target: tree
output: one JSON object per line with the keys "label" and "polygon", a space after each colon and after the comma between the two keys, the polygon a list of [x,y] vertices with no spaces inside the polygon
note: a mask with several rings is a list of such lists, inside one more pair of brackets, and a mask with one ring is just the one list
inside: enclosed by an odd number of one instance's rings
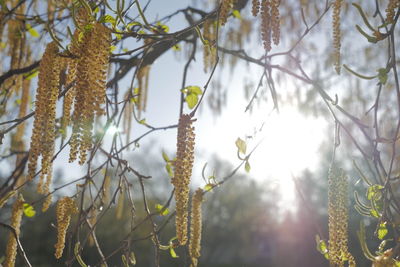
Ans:
{"label": "tree", "polygon": [[[351,167],[349,154],[355,158],[354,165],[366,187],[366,200],[355,194],[356,208],[361,215],[375,218],[376,233],[366,233],[362,224],[358,234],[365,256],[377,266],[399,266],[398,218],[400,207],[398,199],[398,139],[400,128],[400,88],[397,69],[399,62],[396,56],[400,8],[398,0],[352,3],[340,0],[326,1],[234,0],[213,1],[211,7],[200,1],[158,16],[164,6],[156,1],[121,0],[111,1],[23,1],[1,1],[0,24],[1,50],[4,70],[0,77],[0,139],[3,171],[0,192],[0,206],[11,213],[11,220],[0,225],[10,231],[4,266],[14,266],[17,250],[29,267],[29,255],[25,254],[19,239],[22,216],[32,216],[41,204],[43,213],[50,207],[56,208],[57,243],[55,256],[69,266],[75,264],[86,265],[81,255],[89,242],[94,242],[98,255],[98,265],[107,265],[108,258],[118,254],[125,266],[134,265],[134,238],[141,224],[140,238],[151,242],[155,266],[160,266],[162,250],[168,250],[172,257],[176,257],[175,249],[183,250],[188,264],[196,267],[199,260],[201,239],[201,200],[206,199],[209,191],[225,185],[242,166],[248,172],[256,144],[251,151],[249,139],[238,138],[236,142],[239,165],[224,177],[206,176],[204,169],[202,174],[205,182],[194,194],[190,190],[190,182],[195,162],[195,124],[206,98],[212,111],[221,113],[227,100],[227,91],[217,84],[224,84],[223,68],[227,63],[233,71],[239,59],[261,72],[257,86],[245,86],[248,113],[270,95],[273,110],[278,111],[283,102],[294,102],[305,110],[330,116],[334,123],[333,153],[328,178],[329,241],[317,237],[318,248],[333,266],[356,265],[348,246],[348,188],[351,181],[339,166],[337,158],[341,158],[345,168]],[[127,159],[128,150],[140,151],[140,143],[156,133],[177,130],[175,155],[162,154],[173,189],[154,210],[145,186],[151,177]],[[158,61],[168,57],[173,50],[189,52],[180,62],[183,70],[179,75],[182,81],[180,87],[171,93],[176,99],[169,101],[163,92],[149,92],[150,71],[157,67]],[[109,255],[104,254],[95,232],[105,215],[112,210],[117,202],[116,218],[131,213],[131,228],[122,230],[125,238]],[[154,95],[177,114],[173,123],[156,126],[146,119],[148,98]],[[61,160],[68,166],[83,165],[84,172],[79,176],[62,179],[60,185],[53,186],[53,163]],[[136,222],[132,192],[138,189],[142,196],[141,205],[146,214],[143,220]],[[203,84],[193,84],[190,76],[199,71],[199,63],[194,60],[202,53],[205,78]],[[160,238],[164,228],[175,220],[176,235],[165,245]],[[383,241],[376,255],[371,253],[365,240],[367,234]],[[173,214],[160,222],[154,217],[174,206]],[[323,30],[328,23],[332,37],[325,38]],[[37,196],[28,191],[37,182]],[[140,128],[140,134],[132,137],[135,128]],[[299,89],[283,91],[287,85]],[[133,178],[139,183],[137,188],[132,187]],[[34,109],[30,111],[30,101],[34,100]],[[118,185],[110,188],[111,181],[116,181]],[[23,137],[30,136],[30,146]],[[154,73],[158,80],[164,74]],[[332,23],[326,19],[332,13]],[[127,198],[130,208],[124,207]]]}

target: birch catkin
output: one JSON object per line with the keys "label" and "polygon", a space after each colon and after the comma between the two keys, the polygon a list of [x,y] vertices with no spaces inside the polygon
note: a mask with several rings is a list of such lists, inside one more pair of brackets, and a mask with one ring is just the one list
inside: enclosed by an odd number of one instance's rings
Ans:
{"label": "birch catkin", "polygon": [[334,57],[334,64],[337,74],[340,74],[340,68],[341,62],[340,56],[341,40],[340,19],[340,15],[341,7],[343,0],[335,0],[333,7],[332,25],[333,31],[333,37]]}
{"label": "birch catkin", "polygon": [[64,247],[65,247],[65,238],[69,224],[70,224],[71,215],[77,212],[77,208],[76,208],[74,200],[68,197],[62,197],[57,203],[56,211],[57,223],[57,242],[55,246],[56,249],[55,256],[58,260],[62,256]]}
{"label": "birch catkin", "polygon": [[179,119],[177,141],[177,150],[174,176],[171,181],[175,188],[176,214],[176,234],[180,245],[185,245],[187,241],[188,204],[189,194],[189,186],[194,160],[194,150],[195,138],[194,127],[191,126],[193,121],[191,116],[187,114],[183,114]]}
{"label": "birch catkin", "polygon": [[195,193],[192,200],[191,221],[190,233],[189,250],[190,257],[192,262],[191,267],[197,267],[198,260],[199,256],[200,258],[201,242],[202,218],[201,209],[203,197],[203,191],[200,187]]}
{"label": "birch catkin", "polygon": [[[20,232],[20,228],[23,212],[23,208],[24,200],[22,196],[23,195],[20,195],[14,204],[12,210],[11,225],[15,230],[17,237],[19,237]],[[17,253],[17,241],[13,233],[10,232],[6,250],[6,258],[4,263],[3,264],[4,267],[14,267]]]}
{"label": "birch catkin", "polygon": [[79,153],[79,162],[81,165],[86,162],[87,152],[91,147],[92,141],[92,132],[95,115],[102,115],[104,111],[101,105],[105,103],[106,91],[106,76],[111,44],[111,33],[106,27],[99,23],[95,23],[90,31],[84,34],[81,46],[81,56],[77,64],[77,75],[75,91],[74,113],[72,117],[74,122],[73,127],[73,132],[71,137],[70,162],[74,161]]}
{"label": "birch catkin", "polygon": [[329,260],[332,266],[344,266],[344,262],[348,261],[350,267],[355,265],[355,260],[348,250],[348,181],[342,170],[338,171],[334,170],[331,168],[329,172],[328,183],[328,210],[329,242]]}
{"label": "birch catkin", "polygon": [[38,87],[35,104],[36,108],[31,139],[31,143],[29,155],[28,173],[31,180],[35,175],[38,158],[41,154],[42,158],[41,164],[42,166],[42,170],[38,187],[38,192],[43,194],[48,192],[48,185],[50,184],[52,176],[52,159],[54,152],[55,130],[56,103],[58,95],[59,85],[59,72],[60,72],[58,56],[58,48],[57,43],[53,42],[47,45],[47,46],[39,67],[39,74]]}

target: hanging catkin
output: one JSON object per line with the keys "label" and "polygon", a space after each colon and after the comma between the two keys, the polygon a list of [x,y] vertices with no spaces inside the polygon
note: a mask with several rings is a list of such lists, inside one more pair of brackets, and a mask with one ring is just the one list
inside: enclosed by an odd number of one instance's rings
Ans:
{"label": "hanging catkin", "polygon": [[101,115],[105,113],[102,106],[105,102],[106,92],[106,78],[108,62],[110,53],[111,39],[111,32],[106,27],[99,23],[95,23],[92,28],[84,34],[82,41],[80,45],[82,53],[77,65],[77,74],[75,90],[75,97],[73,119],[73,131],[70,143],[70,162],[74,161],[79,153],[79,162],[81,165],[85,163],[87,155],[87,151],[91,148],[92,140],[92,132],[95,115]]}
{"label": "hanging catkin", "polygon": [[192,199],[191,220],[190,235],[189,248],[189,252],[192,262],[191,267],[197,267],[198,259],[200,257],[201,243],[202,220],[201,210],[203,198],[203,191],[200,187],[195,193]]}
{"label": "hanging catkin", "polygon": [[235,1],[236,0],[222,0],[221,6],[220,9],[219,18],[221,26],[223,26],[227,21],[228,16],[230,11],[232,8]]}
{"label": "hanging catkin", "polygon": [[340,69],[341,61],[340,56],[341,40],[340,19],[341,6],[343,1],[344,0],[335,0],[334,4],[333,5],[332,26],[333,30],[333,37],[334,57],[334,66],[337,73],[338,74],[340,74]]}
{"label": "hanging catkin", "polygon": [[328,178],[328,210],[329,242],[329,260],[332,266],[344,266],[344,262],[348,260],[349,266],[355,266],[355,260],[348,250],[348,181],[342,170],[335,170],[331,167]]}
{"label": "hanging catkin", "polygon": [[[20,228],[23,212],[23,208],[24,200],[21,194],[18,198],[15,202],[12,209],[12,213],[11,222],[10,226],[14,228],[17,236],[18,238],[20,233]],[[17,253],[17,241],[13,233],[10,233],[7,245],[6,252],[6,258],[3,264],[4,267],[14,267]]]}
{"label": "hanging catkin", "polygon": [[180,245],[185,245],[187,241],[188,203],[189,195],[189,185],[193,167],[194,157],[195,134],[192,125],[193,120],[191,116],[187,114],[182,114],[179,120],[177,139],[177,150],[174,176],[171,181],[175,188],[176,214],[176,234]]}
{"label": "hanging catkin", "polygon": [[68,197],[62,197],[57,203],[56,209],[57,227],[57,242],[55,246],[56,249],[55,256],[58,260],[62,256],[64,247],[65,247],[65,238],[69,224],[70,224],[71,215],[77,212],[77,209],[74,200]]}
{"label": "hanging catkin", "polygon": [[37,162],[39,156],[42,156],[41,164],[42,168],[40,179],[38,187],[38,192],[44,194],[48,192],[48,185],[50,184],[52,175],[52,159],[54,152],[55,130],[56,103],[58,95],[59,83],[59,71],[58,48],[56,43],[53,42],[47,45],[47,46],[39,67],[39,73],[38,86],[35,104],[36,107],[30,146],[28,172],[30,179],[32,179],[35,175]]}
{"label": "hanging catkin", "polygon": [[269,0],[262,0],[261,7],[261,34],[263,42],[264,48],[266,51],[270,51],[271,49],[271,4]]}
{"label": "hanging catkin", "polygon": [[388,23],[392,23],[394,22],[395,12],[396,14],[396,9],[400,7],[400,1],[398,0],[389,0],[388,6],[387,7],[385,11],[386,11],[386,22]]}
{"label": "hanging catkin", "polygon": [[253,16],[257,16],[259,12],[260,8],[260,4],[259,0],[252,0],[252,14]]}

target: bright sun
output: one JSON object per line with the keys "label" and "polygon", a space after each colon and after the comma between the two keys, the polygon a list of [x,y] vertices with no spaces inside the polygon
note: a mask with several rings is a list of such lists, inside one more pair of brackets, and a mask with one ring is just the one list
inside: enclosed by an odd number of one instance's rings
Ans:
{"label": "bright sun", "polygon": [[313,118],[308,118],[302,115],[297,110],[287,108],[281,110],[279,114],[274,113],[267,117],[263,132],[263,141],[260,146],[256,151],[253,158],[254,174],[258,179],[263,179],[267,178],[278,186],[279,190],[282,195],[282,205],[287,206],[294,203],[294,184],[292,179],[292,175],[298,175],[307,168],[314,169],[319,161],[319,155],[318,151],[323,139],[325,125],[323,121]]}

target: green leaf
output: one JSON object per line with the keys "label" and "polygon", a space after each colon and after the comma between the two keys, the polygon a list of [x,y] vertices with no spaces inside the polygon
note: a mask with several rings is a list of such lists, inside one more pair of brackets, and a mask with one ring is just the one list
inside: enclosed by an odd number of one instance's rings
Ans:
{"label": "green leaf", "polygon": [[378,69],[378,76],[380,83],[384,85],[387,81],[388,77],[386,68],[382,68]]}
{"label": "green leaf", "polygon": [[211,191],[212,191],[212,190],[214,187],[214,185],[209,183],[210,184],[206,184],[204,188],[204,191],[208,191],[206,192]]}
{"label": "green leaf", "polygon": [[246,145],[245,141],[244,141],[240,138],[238,138],[235,143],[240,153],[245,154],[246,154],[247,145]]}
{"label": "green leaf", "polygon": [[380,216],[377,210],[373,209],[371,209],[370,212],[370,214],[372,217],[379,218]]}
{"label": "green leaf", "polygon": [[233,16],[238,19],[241,19],[241,15],[239,10],[233,10],[232,13]]}
{"label": "green leaf", "polygon": [[248,161],[246,161],[245,166],[246,173],[247,171],[249,173],[251,169],[250,165]]}
{"label": "green leaf", "polygon": [[163,151],[162,152],[162,156],[165,162],[170,162],[170,160],[167,154]]}
{"label": "green leaf", "polygon": [[4,42],[0,42],[0,49],[4,49],[7,45],[8,44]]}
{"label": "green leaf", "polygon": [[177,45],[172,46],[172,50],[177,51],[181,51],[181,46],[180,48],[179,44],[175,44]]}
{"label": "green leaf", "polygon": [[137,123],[141,124],[146,125],[146,119],[144,119],[146,118],[142,119]]}
{"label": "green leaf", "polygon": [[169,31],[169,27],[167,25],[160,23],[162,22],[157,22],[156,24],[157,28],[166,33],[170,32]]}
{"label": "green leaf", "polygon": [[35,216],[36,212],[33,207],[29,204],[28,203],[24,203],[23,206],[23,211],[25,215],[26,216],[30,218],[34,216]]}
{"label": "green leaf", "polygon": [[111,52],[115,51],[116,47],[116,46],[111,45],[110,48],[110,52]]}
{"label": "green leaf", "polygon": [[182,93],[189,94],[201,95],[203,92],[199,86],[188,86],[184,88],[181,91]]}
{"label": "green leaf", "polygon": [[322,254],[324,254],[328,252],[328,250],[327,245],[325,241],[320,239],[319,235],[316,235],[316,236],[315,240],[316,238],[317,247],[316,247],[318,251]]}
{"label": "green leaf", "polygon": [[117,39],[117,40],[121,40],[123,36],[122,34],[118,33],[115,34],[115,35]]}
{"label": "green leaf", "polygon": [[174,176],[173,173],[171,165],[172,164],[168,162],[165,167],[166,167],[167,172],[170,177],[173,177]]}
{"label": "green leaf", "polygon": [[381,240],[387,235],[388,231],[388,230],[386,226],[386,222],[382,222],[384,223],[380,223],[377,231],[378,237]]}
{"label": "green leaf", "polygon": [[371,186],[370,186],[367,191],[367,199],[370,200],[376,200],[381,198],[381,191],[383,188],[383,186],[381,185],[376,184]]}
{"label": "green leaf", "polygon": [[30,80],[37,76],[39,72],[37,69],[25,75],[24,76],[26,80]]}
{"label": "green leaf", "polygon": [[179,258],[179,257],[176,253],[174,249],[171,247],[170,248],[170,254],[172,258]]}
{"label": "green leaf", "polygon": [[160,215],[165,216],[169,214],[169,209],[160,204],[156,204],[155,207],[157,211]]}
{"label": "green leaf", "polygon": [[185,99],[187,103],[189,108],[192,109],[195,107],[198,102],[198,96],[195,94],[188,94]]}
{"label": "green leaf", "polygon": [[39,33],[33,28],[32,28],[30,24],[27,23],[26,26],[26,28],[31,36],[36,38],[40,37]]}
{"label": "green leaf", "polygon": [[100,24],[101,23],[112,23],[110,24],[114,25],[116,21],[115,22],[115,18],[109,15],[105,15],[103,16],[99,19]]}

